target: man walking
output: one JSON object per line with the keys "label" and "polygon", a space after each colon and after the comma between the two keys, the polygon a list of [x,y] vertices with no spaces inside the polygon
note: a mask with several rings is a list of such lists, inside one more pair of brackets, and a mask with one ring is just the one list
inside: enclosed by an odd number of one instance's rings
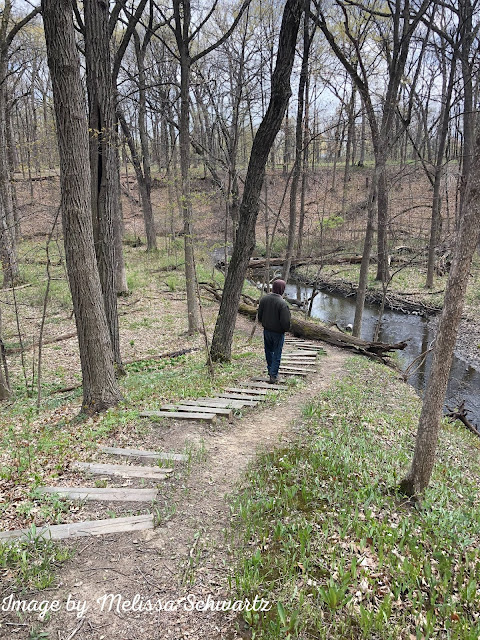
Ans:
{"label": "man walking", "polygon": [[284,334],[290,327],[290,310],[286,302],[282,297],[285,290],[286,284],[284,280],[278,279],[273,282],[272,289],[272,293],[268,294],[261,298],[258,309],[258,319],[264,328],[264,346],[269,376],[269,383],[273,384],[277,382],[284,340]]}

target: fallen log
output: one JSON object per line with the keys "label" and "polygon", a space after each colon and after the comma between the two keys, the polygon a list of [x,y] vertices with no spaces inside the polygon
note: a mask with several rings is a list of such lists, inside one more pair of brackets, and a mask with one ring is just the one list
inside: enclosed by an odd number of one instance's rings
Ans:
{"label": "fallen log", "polygon": [[[42,345],[46,345],[51,344],[69,339],[76,336],[78,332],[74,331],[73,332],[65,334],[46,340],[42,340]],[[6,351],[7,355],[18,353],[34,348],[39,346],[38,340],[32,343],[23,347],[23,350],[21,347],[7,348]]]}
{"label": "fallen log", "polygon": [[[408,342],[404,341],[394,344],[375,342],[371,342],[337,331],[332,330],[317,324],[292,317],[291,322],[290,331],[294,336],[314,340],[318,340],[341,348],[345,348],[360,354],[383,360],[384,356],[396,350],[402,350],[406,348]],[[238,311],[242,314],[252,319],[256,318],[257,308],[240,302]]]}
{"label": "fallen log", "polygon": [[[326,265],[345,264],[360,264],[363,256],[352,255],[354,256],[346,256],[330,257],[326,256],[320,257],[307,257],[299,259],[293,259],[291,266],[296,267],[312,264],[322,264]],[[256,269],[265,268],[267,261],[263,258],[251,258],[248,267],[250,269]],[[282,266],[285,262],[285,258],[270,258],[269,263],[271,267],[276,266]],[[223,264],[223,262],[218,264]]]}

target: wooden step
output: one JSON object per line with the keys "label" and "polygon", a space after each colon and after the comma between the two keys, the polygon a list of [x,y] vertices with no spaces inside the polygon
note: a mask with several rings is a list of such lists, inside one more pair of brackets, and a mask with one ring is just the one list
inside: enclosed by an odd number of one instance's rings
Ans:
{"label": "wooden step", "polygon": [[303,366],[301,367],[297,367],[289,364],[285,364],[285,366],[281,365],[279,370],[282,370],[282,368],[285,368],[292,371],[303,371],[309,373],[315,373],[318,371],[317,370],[310,367]]}
{"label": "wooden step", "polygon": [[47,487],[39,487],[40,493],[47,494],[58,494],[59,496],[74,500],[76,499],[85,500],[133,502],[152,502],[156,497],[157,493],[157,489],[140,489],[118,488],[73,487]]}
{"label": "wooden step", "polygon": [[[252,395],[264,396],[268,393],[266,390],[262,389],[249,389],[248,393]],[[237,388],[226,388],[225,391],[229,393],[239,393],[241,394],[245,392],[245,390],[239,387]]]}
{"label": "wooden step", "polygon": [[143,450],[122,448],[101,446],[100,449],[103,453],[122,456],[143,458],[153,460],[162,460],[183,462],[188,460],[188,456],[184,454],[168,453]]}
{"label": "wooden step", "polygon": [[287,355],[291,356],[306,357],[310,357],[314,359],[315,359],[318,355],[316,351],[310,351],[304,350],[306,351],[299,350],[301,351],[296,350],[298,351],[287,352],[285,351],[283,355],[285,356]]}
{"label": "wooden step", "polygon": [[[36,536],[40,536],[46,540],[57,540],[87,536],[96,536],[124,532],[129,532],[140,531],[154,528],[154,518],[152,514],[141,515],[92,521],[78,522],[69,524],[55,525],[50,525],[36,528]],[[29,538],[32,533],[31,529],[25,529],[0,532],[0,540],[6,541],[16,539]]]}
{"label": "wooden step", "polygon": [[194,412],[168,411],[145,411],[140,413],[140,417],[152,417],[167,418],[185,420],[196,420],[213,423],[217,420],[215,414],[203,412]]}
{"label": "wooden step", "polygon": [[257,396],[251,396],[246,394],[220,393],[217,398],[224,398],[236,400],[241,400],[247,406],[256,406],[261,399]]}
{"label": "wooden step", "polygon": [[[268,383],[269,379],[268,377],[253,377],[252,380],[264,383]],[[277,381],[277,385],[286,385],[286,383],[282,381]],[[280,388],[281,390],[285,390],[286,388],[286,386],[281,386]],[[267,385],[270,387],[270,384]]]}
{"label": "wooden step", "polygon": [[[270,390],[268,389],[283,391],[285,390],[285,387],[280,386],[276,384],[271,384],[267,382],[256,382],[253,380],[249,382],[241,383],[242,388],[260,388]],[[265,380],[269,380],[267,377]]]}
{"label": "wooden step", "polygon": [[301,376],[305,377],[309,375],[308,374],[307,372],[300,371],[296,371],[281,367],[279,373],[282,375]]}
{"label": "wooden step", "polygon": [[302,364],[315,364],[316,360],[315,359],[297,358],[297,357],[285,356],[286,357],[282,357],[281,362],[299,363]]}
{"label": "wooden step", "polygon": [[214,407],[236,409],[240,409],[245,405],[240,401],[230,400],[219,398],[200,398],[197,400],[193,400],[183,401],[184,405],[192,407],[194,406],[205,407]]}
{"label": "wooden step", "polygon": [[95,463],[81,462],[74,462],[72,468],[88,472],[95,475],[106,475],[119,476],[125,478],[146,478],[162,480],[168,477],[169,474],[172,473],[173,469],[156,467],[123,465]]}
{"label": "wooden step", "polygon": [[[214,414],[229,418],[233,415],[233,410],[228,408],[211,406],[212,405],[206,405],[204,409],[202,407],[202,411],[208,411],[208,413]],[[192,412],[193,410],[191,405],[180,405],[168,404],[162,406],[160,409],[170,411],[170,410],[177,411],[185,411]]]}

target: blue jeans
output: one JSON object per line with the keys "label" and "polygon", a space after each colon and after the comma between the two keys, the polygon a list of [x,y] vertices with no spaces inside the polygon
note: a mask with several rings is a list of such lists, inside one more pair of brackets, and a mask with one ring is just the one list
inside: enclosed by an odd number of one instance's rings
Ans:
{"label": "blue jeans", "polygon": [[285,335],[281,333],[274,332],[264,329],[264,346],[267,365],[269,375],[276,378],[278,375]]}

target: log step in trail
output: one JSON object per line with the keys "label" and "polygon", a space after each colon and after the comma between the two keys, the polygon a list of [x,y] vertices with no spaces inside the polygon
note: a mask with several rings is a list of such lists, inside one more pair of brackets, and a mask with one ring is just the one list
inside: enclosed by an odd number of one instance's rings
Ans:
{"label": "log step in trail", "polygon": [[139,466],[97,463],[77,462],[72,465],[72,468],[96,475],[105,475],[116,476],[124,478],[141,478],[161,480],[165,479],[173,472],[173,468],[166,468],[155,466]]}

